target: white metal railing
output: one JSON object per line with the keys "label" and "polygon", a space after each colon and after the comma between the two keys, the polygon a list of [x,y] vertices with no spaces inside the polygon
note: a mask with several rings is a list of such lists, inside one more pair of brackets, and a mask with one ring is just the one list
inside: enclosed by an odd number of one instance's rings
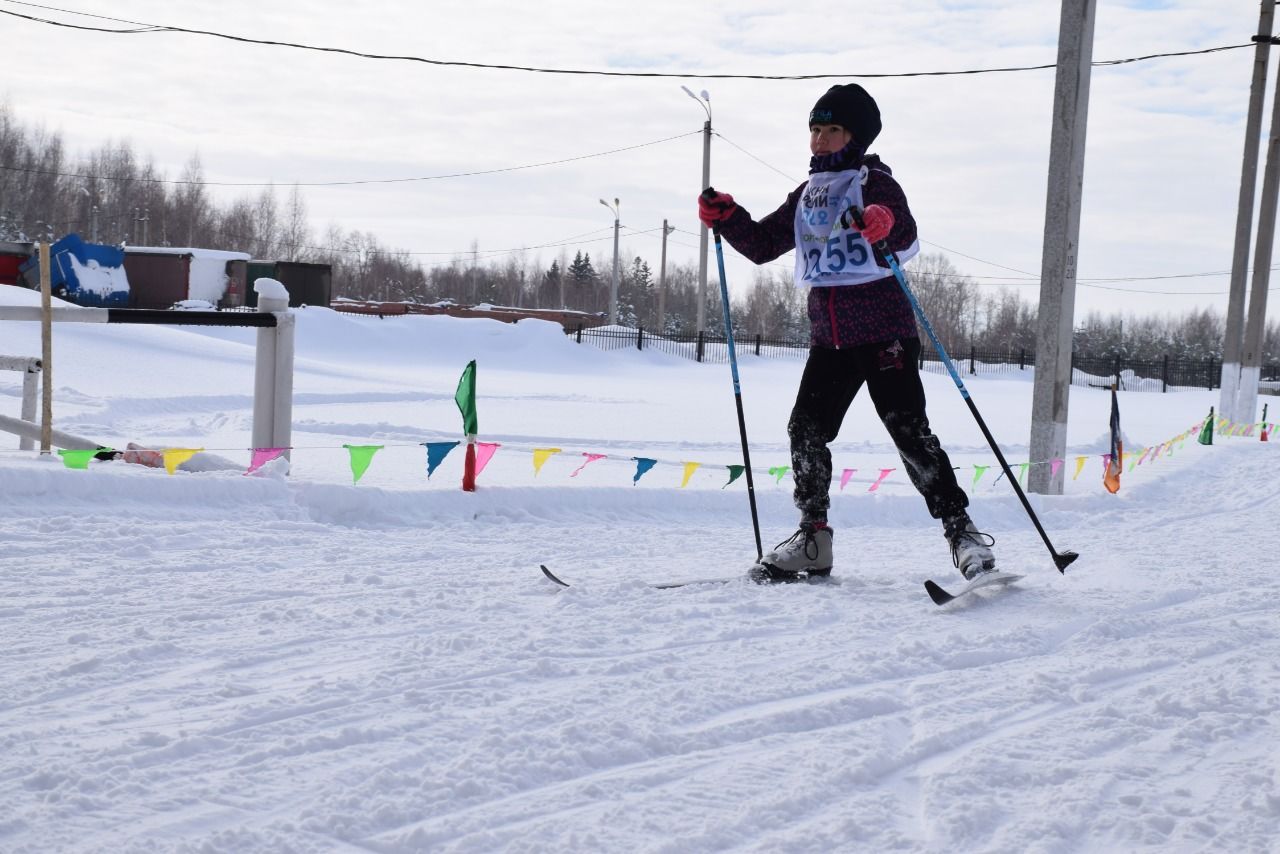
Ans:
{"label": "white metal railing", "polygon": [[[257,312],[180,312],[84,307],[53,307],[49,314],[52,322],[133,323],[176,325],[229,325],[258,327],[256,354],[252,438],[254,448],[290,448],[291,435],[295,318],[289,309],[287,289],[278,281],[262,278],[254,283],[259,296]],[[30,379],[30,406],[28,410],[28,383],[24,380],[23,411],[20,420],[0,415],[0,430],[17,433],[21,438],[21,449],[31,449],[30,440],[41,436],[41,424],[36,422],[34,379]],[[0,306],[0,320],[40,321],[44,316],[40,307]],[[71,449],[92,449],[99,446],[90,441],[54,430],[51,438],[60,447]],[[26,371],[33,361],[43,376],[41,359],[10,359]]]}
{"label": "white metal railing", "polygon": [[[37,384],[41,374],[41,359],[30,357],[22,357],[0,356],[0,370],[15,371],[24,373],[20,416],[20,420],[29,423],[35,422],[37,399]],[[19,435],[19,450],[32,450],[34,446],[34,439],[27,435]]]}

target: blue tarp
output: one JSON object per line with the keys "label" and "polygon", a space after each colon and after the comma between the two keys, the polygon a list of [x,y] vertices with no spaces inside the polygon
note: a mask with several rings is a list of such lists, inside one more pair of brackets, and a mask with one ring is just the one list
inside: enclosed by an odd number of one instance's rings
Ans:
{"label": "blue tarp", "polygon": [[[51,262],[50,276],[54,293],[62,292],[66,299],[81,305],[106,306],[127,306],[129,301],[128,283],[124,270],[124,250],[115,246],[87,243],[79,235],[72,233],[53,243],[50,250]],[[39,260],[37,254],[18,268],[30,281],[39,277]]]}

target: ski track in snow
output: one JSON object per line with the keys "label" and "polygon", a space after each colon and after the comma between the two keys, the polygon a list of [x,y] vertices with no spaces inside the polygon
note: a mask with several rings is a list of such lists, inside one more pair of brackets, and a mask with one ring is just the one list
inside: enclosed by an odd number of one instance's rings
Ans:
{"label": "ski track in snow", "polygon": [[[169,505],[112,483],[123,507],[87,514],[20,502],[3,519],[4,692],[0,710],[0,846],[6,850],[349,851],[746,850],[1273,851],[1280,834],[1280,718],[1275,703],[1280,657],[1272,545],[1248,533],[1273,502],[1235,487],[1255,466],[1275,464],[1268,448],[1237,446],[1215,450],[1222,467],[1186,466],[1155,487],[1121,493],[1132,514],[1095,509],[1113,497],[1045,500],[1047,527],[1086,556],[1061,578],[1007,501],[983,508],[1002,522],[1001,561],[1032,573],[1012,590],[938,610],[923,595],[924,567],[946,569],[945,547],[933,529],[846,525],[837,536],[842,586],[761,588],[745,583],[656,592],[643,585],[669,555],[705,552],[706,560],[678,562],[687,576],[742,564],[742,531],[726,494],[644,505],[644,516],[605,538],[625,499],[606,490],[549,488],[509,500],[500,489],[459,499],[422,493],[420,516],[404,524],[369,509],[363,524],[333,525],[335,493],[356,490],[241,480],[211,489],[201,513],[175,519]],[[40,463],[2,471],[8,485],[57,494],[74,474]],[[542,579],[531,556],[546,558],[577,586],[561,590]],[[858,567],[846,540],[873,554],[894,554],[896,565]],[[1231,535],[1230,558],[1205,530]],[[92,472],[92,478],[136,480],[132,473]],[[244,483],[257,487],[252,503],[234,494]]]}

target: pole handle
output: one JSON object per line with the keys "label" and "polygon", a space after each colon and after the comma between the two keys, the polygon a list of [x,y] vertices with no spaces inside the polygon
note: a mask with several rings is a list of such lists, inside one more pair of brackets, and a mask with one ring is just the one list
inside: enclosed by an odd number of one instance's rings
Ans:
{"label": "pole handle", "polygon": [[[708,201],[712,201],[717,194],[713,187],[708,186],[701,192],[700,196]],[[719,222],[712,224],[710,227],[717,241],[720,240]]]}

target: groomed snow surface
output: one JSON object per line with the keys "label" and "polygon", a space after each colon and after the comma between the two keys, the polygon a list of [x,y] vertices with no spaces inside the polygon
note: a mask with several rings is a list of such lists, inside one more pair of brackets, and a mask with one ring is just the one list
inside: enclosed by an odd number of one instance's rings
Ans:
{"label": "groomed snow surface", "polygon": [[[674,852],[709,851],[1272,852],[1280,850],[1280,601],[1275,539],[1280,446],[1240,436],[1201,446],[1192,437],[1124,474],[1118,496],[1101,488],[1109,394],[1072,388],[1066,495],[1031,498],[1055,545],[1083,556],[1061,577],[948,378],[926,376],[932,421],[971,495],[974,521],[997,536],[1000,566],[1028,574],[1017,586],[937,609],[923,592],[925,578],[958,586],[940,530],[910,487],[867,400],[857,400],[835,449],[836,466],[859,471],[833,502],[838,585],[760,587],[744,582],[653,591],[644,582],[738,573],[756,554],[744,479],[722,489],[740,452],[728,366],[573,343],[551,324],[422,317],[383,319],[299,311],[292,471],[279,462],[248,478],[254,330],[57,324],[53,376],[57,427],[114,446],[205,447],[187,471],[103,461],[74,472],[0,434],[0,844],[4,852]],[[785,423],[802,362],[742,356],[742,385],[765,548],[795,529],[788,482],[766,472],[787,462]],[[480,440],[503,443],[471,495],[460,491],[461,451],[454,451],[428,481],[422,443],[461,438],[454,388],[471,358],[478,362]],[[1218,399],[1210,392],[1120,395],[1127,447],[1157,445],[1190,429]],[[974,398],[1012,463],[1027,459],[1031,372],[969,378]],[[39,356],[39,324],[0,320],[0,355]],[[385,444],[356,485],[343,444]],[[17,416],[22,377],[0,373],[0,413]],[[557,589],[537,571],[544,561],[576,586]],[[634,455],[661,460],[636,485]],[[532,449],[560,447],[535,477]],[[23,304],[31,295],[0,287],[0,304]],[[899,467],[874,494],[867,491],[882,468]],[[683,462],[705,463],[682,489]],[[590,453],[608,454],[570,477]],[[974,465],[993,465],[974,487]],[[1074,479],[1074,455],[1090,458]]]}

